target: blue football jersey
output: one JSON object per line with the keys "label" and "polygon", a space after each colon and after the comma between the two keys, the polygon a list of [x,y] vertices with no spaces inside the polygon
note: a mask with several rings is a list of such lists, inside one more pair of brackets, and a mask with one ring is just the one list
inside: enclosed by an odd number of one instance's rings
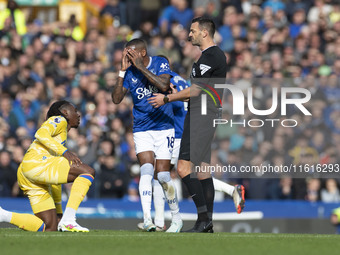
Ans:
{"label": "blue football jersey", "polygon": [[[175,138],[182,138],[183,129],[185,116],[186,116],[188,106],[188,102],[178,101],[173,101],[175,102],[171,102],[172,108],[173,106],[174,120],[175,134]],[[189,85],[186,80],[185,80],[175,72],[171,72],[172,77],[170,81],[174,86],[176,86],[177,90],[180,91],[188,87],[189,87]]]}
{"label": "blue football jersey", "polygon": [[[174,128],[173,112],[171,104],[166,104],[158,108],[155,108],[146,100],[151,97],[153,93],[161,93],[156,86],[154,86],[135,66],[131,66],[127,69],[123,84],[124,87],[130,90],[134,105],[133,110],[133,132],[138,132],[152,130],[164,130]],[[164,58],[155,56],[150,58],[149,64],[146,68],[155,75],[167,74],[171,74],[168,61]]]}

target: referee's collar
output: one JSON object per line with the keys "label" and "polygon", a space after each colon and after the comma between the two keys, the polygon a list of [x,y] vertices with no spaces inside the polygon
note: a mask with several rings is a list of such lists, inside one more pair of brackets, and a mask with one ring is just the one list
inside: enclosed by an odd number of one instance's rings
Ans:
{"label": "referee's collar", "polygon": [[207,48],[203,50],[202,49],[202,53],[212,47],[214,47],[218,45],[213,45],[211,46],[210,46]]}

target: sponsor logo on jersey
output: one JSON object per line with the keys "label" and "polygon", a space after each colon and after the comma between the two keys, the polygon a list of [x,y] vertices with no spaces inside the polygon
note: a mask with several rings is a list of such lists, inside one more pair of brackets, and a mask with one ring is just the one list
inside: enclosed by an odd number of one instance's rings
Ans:
{"label": "sponsor logo on jersey", "polygon": [[143,99],[145,96],[148,97],[152,95],[152,93],[149,89],[145,88],[138,88],[136,89],[137,99]]}
{"label": "sponsor logo on jersey", "polygon": [[201,75],[202,75],[208,71],[210,68],[211,70],[211,67],[207,65],[203,64],[199,64],[201,65],[199,67],[201,71]]}
{"label": "sponsor logo on jersey", "polygon": [[158,93],[159,92],[158,88],[150,84],[149,87],[150,92],[153,93]]}

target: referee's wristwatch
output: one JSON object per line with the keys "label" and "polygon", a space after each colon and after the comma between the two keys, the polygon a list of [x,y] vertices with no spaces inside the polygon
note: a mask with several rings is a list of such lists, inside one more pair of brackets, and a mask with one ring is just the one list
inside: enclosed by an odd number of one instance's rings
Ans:
{"label": "referee's wristwatch", "polygon": [[166,94],[163,99],[164,104],[168,103],[169,101],[169,99]]}

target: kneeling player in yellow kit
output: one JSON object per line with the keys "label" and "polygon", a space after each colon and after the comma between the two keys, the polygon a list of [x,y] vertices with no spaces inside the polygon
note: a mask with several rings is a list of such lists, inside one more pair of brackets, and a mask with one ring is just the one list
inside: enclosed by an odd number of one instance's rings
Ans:
{"label": "kneeling player in yellow kit", "polygon": [[[79,127],[80,116],[76,108],[70,103],[66,101],[56,101],[50,108],[47,114],[47,119],[38,130],[35,135],[36,138],[27,151],[18,169],[17,175],[20,187],[28,197],[33,211],[35,215],[27,214],[22,214],[6,211],[0,207],[0,222],[8,222],[25,230],[32,231],[51,231],[88,232],[89,230],[76,223],[76,212],[80,204],[87,193],[93,181],[95,173],[94,169],[87,165],[82,163],[80,159],[75,155],[67,150],[65,146],[68,130]],[[73,182],[69,199],[64,214],[61,205],[61,184]]]}

